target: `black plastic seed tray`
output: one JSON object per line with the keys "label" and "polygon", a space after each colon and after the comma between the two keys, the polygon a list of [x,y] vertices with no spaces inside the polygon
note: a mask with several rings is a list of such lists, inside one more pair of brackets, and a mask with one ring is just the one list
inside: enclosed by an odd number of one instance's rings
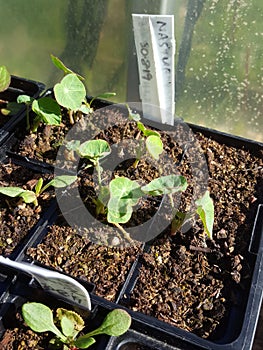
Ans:
{"label": "black plastic seed tray", "polygon": [[[250,267],[250,274],[251,278],[249,287],[247,289],[237,288],[236,292],[236,303],[232,305],[227,317],[211,339],[205,339],[201,338],[196,335],[173,326],[138,312],[130,311],[133,319],[132,330],[119,340],[111,339],[108,345],[110,349],[122,350],[131,349],[153,349],[165,349],[165,346],[181,350],[185,349],[190,350],[204,349],[217,350],[250,350],[252,346],[263,295],[263,205],[259,204],[257,208],[257,212],[253,219],[254,225],[249,248],[246,254],[246,257]],[[210,138],[228,146],[251,151],[252,154],[258,157],[262,157],[263,151],[263,144],[217,131],[194,125],[188,124],[187,129],[188,127],[195,133],[201,133]],[[117,302],[113,305],[121,305],[128,310],[129,306],[129,296],[132,292],[137,280],[141,262],[139,257],[131,269]],[[145,125],[165,131],[174,131],[174,127],[166,125],[162,125],[148,120],[142,119]],[[262,203],[262,183],[258,191],[259,203]],[[43,230],[41,236],[35,235],[33,244],[39,241],[38,237],[43,237]],[[177,120],[176,127],[181,125],[185,128],[183,121]],[[187,148],[187,139],[182,142]],[[105,301],[110,309],[112,304]],[[108,104],[103,103],[103,107]]]}
{"label": "black plastic seed tray", "polygon": [[[45,88],[45,85],[39,82],[18,77],[12,75],[10,85],[8,89],[0,93],[0,99],[9,102],[16,102],[18,96],[24,94],[34,98],[38,98]],[[26,108],[24,104],[20,104],[21,107],[18,112],[10,117],[5,117],[3,122],[0,126],[0,143],[2,143],[10,134],[15,128],[24,116],[26,112]]]}
{"label": "black plastic seed tray", "polygon": [[[42,228],[54,213],[56,209],[56,198],[50,198],[48,203],[46,204],[46,208],[44,208],[39,220],[36,223],[24,236],[17,245],[8,257],[14,260],[18,258],[26,245],[29,244],[33,237],[33,235],[40,231]],[[53,173],[44,168],[40,166],[33,166],[23,161],[15,161],[17,160],[6,157],[0,161],[0,163],[12,166],[13,165],[18,165],[19,167],[15,172],[20,170],[18,169],[23,169],[26,174],[29,170],[33,174],[45,175],[46,174],[51,174]],[[26,217],[23,219],[26,220]],[[3,231],[2,234],[3,237]],[[4,239],[4,237],[1,238]]]}
{"label": "black plastic seed tray", "polygon": [[[85,330],[88,332],[98,327],[102,322],[108,311],[108,310],[92,302],[92,306],[91,310],[74,303],[67,299],[66,300],[62,294],[60,297],[56,297],[39,287],[38,283],[28,275],[23,273],[18,273],[17,278],[12,281],[0,300],[0,342],[3,337],[6,330],[10,330],[19,327],[16,315],[21,312],[22,305],[27,302],[37,302],[45,304],[53,310],[55,310],[60,307],[77,312],[84,320],[86,325]],[[96,337],[96,343],[90,347],[91,350],[100,349],[105,349],[107,343],[109,339],[109,336],[100,335]],[[88,292],[92,292],[93,286],[82,281],[82,285],[86,288]]]}

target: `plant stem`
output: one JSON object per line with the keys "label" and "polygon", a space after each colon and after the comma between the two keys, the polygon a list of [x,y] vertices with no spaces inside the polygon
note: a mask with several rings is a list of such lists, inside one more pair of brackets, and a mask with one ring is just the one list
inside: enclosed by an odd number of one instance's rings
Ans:
{"label": "plant stem", "polygon": [[125,236],[123,237],[131,243],[133,243],[133,241],[130,236],[130,235],[122,226],[117,223],[114,223],[114,224],[121,232],[121,233]]}
{"label": "plant stem", "polygon": [[30,128],[29,113],[29,107],[30,106],[26,105],[26,130],[29,130]]}
{"label": "plant stem", "polygon": [[72,124],[73,126],[74,122],[73,115],[73,111],[71,110],[69,110],[69,118],[70,124]]}

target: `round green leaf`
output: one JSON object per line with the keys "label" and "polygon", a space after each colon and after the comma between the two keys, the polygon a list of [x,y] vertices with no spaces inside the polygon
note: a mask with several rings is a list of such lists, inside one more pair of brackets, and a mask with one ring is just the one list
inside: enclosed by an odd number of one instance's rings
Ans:
{"label": "round green leaf", "polygon": [[57,103],[56,101],[51,98],[47,97],[44,97],[37,100],[34,100],[32,104],[32,109],[41,119],[45,124],[50,125],[59,125],[61,122],[61,112],[60,107]]}
{"label": "round green leaf", "polygon": [[159,155],[163,152],[163,145],[162,141],[159,136],[153,135],[151,135],[147,137],[146,142],[146,147],[148,151],[153,158],[157,160],[159,159]]}
{"label": "round green leaf", "polygon": [[79,109],[86,96],[86,90],[84,85],[77,76],[78,75],[72,74],[68,74],[62,79],[60,83],[57,83],[54,87],[54,91],[55,97],[59,105],[63,106],[69,110],[73,110],[74,111]]}
{"label": "round green leaf", "polygon": [[99,139],[97,140],[90,140],[83,143],[79,146],[78,151],[80,156],[83,157],[96,160],[97,159],[101,159],[110,154],[111,150],[109,144],[104,140]]}
{"label": "round green leaf", "polygon": [[6,67],[7,66],[0,66],[0,92],[5,90],[9,87],[11,80],[11,76],[8,71]]}
{"label": "round green leaf", "polygon": [[110,183],[109,187],[110,191],[110,197],[107,208],[108,208],[107,220],[111,223],[126,223],[131,218],[132,212],[132,207],[137,204],[139,200],[143,194],[140,188],[140,186],[137,182],[124,177],[120,177],[113,179]]}

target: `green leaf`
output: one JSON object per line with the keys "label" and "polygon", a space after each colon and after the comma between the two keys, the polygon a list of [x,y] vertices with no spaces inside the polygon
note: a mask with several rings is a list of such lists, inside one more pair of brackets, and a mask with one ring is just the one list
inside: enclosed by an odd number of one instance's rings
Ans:
{"label": "green leaf", "polygon": [[61,327],[63,334],[74,339],[77,335],[84,327],[84,321],[80,315],[73,311],[64,309],[65,308],[58,308],[56,312],[57,313],[57,317],[61,324]]}
{"label": "green leaf", "polygon": [[151,195],[155,196],[167,194],[172,194],[172,193],[185,191],[187,187],[187,182],[185,178],[183,176],[179,175],[166,175],[168,176],[163,176],[155,179],[151,181],[148,185],[142,186],[141,190],[145,193]]}
{"label": "green leaf", "polygon": [[195,203],[197,207],[196,211],[200,218],[203,224],[206,233],[209,238],[212,239],[213,234],[214,214],[214,206],[213,201],[210,196],[209,191],[206,191],[204,195],[199,199],[195,201]]}
{"label": "green leaf", "polygon": [[143,123],[138,121],[137,124],[138,129],[142,131],[145,137],[147,137],[153,135],[158,136],[160,139],[160,134],[156,131],[149,129],[146,128]]}
{"label": "green leaf", "polygon": [[109,144],[104,140],[99,139],[97,140],[90,140],[83,143],[79,146],[78,152],[81,157],[84,157],[93,160],[101,159],[110,154],[111,150]]}
{"label": "green leaf", "polygon": [[11,80],[11,76],[8,71],[6,67],[6,66],[2,65],[4,66],[0,66],[0,92],[5,90],[9,87]]}
{"label": "green leaf", "polygon": [[116,309],[108,313],[108,314],[100,327],[100,331],[104,334],[106,334],[112,336],[119,336],[123,334],[130,328],[131,322],[131,318],[129,314],[124,310],[120,309]]}
{"label": "green leaf", "polygon": [[14,187],[10,186],[12,187],[0,187],[0,193],[13,198],[17,197],[21,197],[24,201],[26,203],[31,203],[35,201],[36,200],[36,196],[34,192],[27,190],[25,190],[19,187]]}
{"label": "green leaf", "polygon": [[78,338],[78,340],[74,343],[78,346],[78,342],[84,340],[82,339],[87,339],[92,336],[100,334],[106,334],[110,336],[119,336],[125,333],[130,328],[131,324],[131,318],[129,314],[124,310],[120,309],[116,309],[112,311],[108,313],[108,314],[105,318],[101,326],[95,330],[83,336]]}
{"label": "green leaf", "polygon": [[126,104],[126,106],[128,110],[129,115],[128,116],[129,119],[137,122],[141,119],[141,116],[137,113],[133,113],[128,104]]}
{"label": "green leaf", "polygon": [[88,114],[87,115],[91,113],[93,110],[90,106],[86,104],[82,104],[80,108],[78,110],[84,114]]}
{"label": "green leaf", "polygon": [[153,158],[157,160],[159,159],[159,155],[163,152],[163,144],[161,138],[160,140],[160,136],[155,135],[151,135],[147,137],[146,142],[146,147],[148,151]]}
{"label": "green leaf", "polygon": [[86,80],[82,76],[74,72],[70,69],[67,67],[66,66],[60,59],[52,54],[50,55],[53,63],[57,68],[61,70],[66,74],[70,74],[72,73],[77,75],[79,79],[84,80]]}
{"label": "green leaf", "polygon": [[60,175],[62,176],[57,176],[49,182],[42,188],[41,193],[45,191],[48,187],[52,186],[56,188],[62,188],[68,186],[73,183],[73,182],[77,180],[77,176],[71,175]]}
{"label": "green leaf", "polygon": [[36,194],[32,191],[26,191],[22,193],[21,193],[20,197],[22,198],[25,203],[32,203],[37,200],[37,198]]}
{"label": "green leaf", "polygon": [[35,99],[28,95],[19,95],[17,98],[17,103],[21,104],[22,103],[29,104],[33,103],[34,100]]}
{"label": "green leaf", "polygon": [[85,349],[89,347],[95,343],[97,341],[92,337],[81,336],[83,337],[79,337],[74,343],[75,346],[80,349]]}
{"label": "green leaf", "polygon": [[37,195],[39,194],[42,188],[43,184],[43,178],[39,178],[39,179],[36,185],[35,186],[35,191]]}
{"label": "green leaf", "polygon": [[81,107],[82,103],[85,99],[86,95],[86,90],[84,85],[77,76],[78,75],[72,74],[68,74],[62,79],[60,83],[57,83],[54,87],[54,91],[55,97],[59,105],[60,105],[70,110],[76,111],[77,110]]}
{"label": "green leaf", "polygon": [[34,100],[32,104],[32,109],[41,119],[45,124],[50,125],[59,125],[61,122],[61,112],[60,107],[55,100],[49,97],[44,97],[37,100]]}
{"label": "green leaf", "polygon": [[104,92],[106,93],[102,93],[98,95],[97,95],[93,98],[91,99],[90,104],[91,105],[94,101],[95,100],[98,98],[102,98],[106,99],[104,98],[109,98],[117,95],[116,94],[115,92]]}
{"label": "green leaf", "polygon": [[44,304],[32,302],[33,303],[29,303],[23,304],[22,309],[22,315],[24,319],[27,324],[33,331],[38,332],[43,332],[50,331],[59,337],[62,341],[66,341],[66,337],[60,332],[58,328],[54,325],[53,316],[51,309],[45,305]]}
{"label": "green leaf", "polygon": [[107,218],[108,222],[113,223],[126,223],[130,218],[132,214],[132,207],[137,204],[139,200],[143,194],[138,183],[125,177],[117,177],[110,182],[109,186],[110,194],[110,198],[108,204],[108,211]]}

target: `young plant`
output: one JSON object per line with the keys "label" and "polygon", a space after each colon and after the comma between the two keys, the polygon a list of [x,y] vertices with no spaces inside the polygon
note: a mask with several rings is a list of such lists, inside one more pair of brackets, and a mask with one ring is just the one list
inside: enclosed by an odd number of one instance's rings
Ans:
{"label": "young plant", "polygon": [[121,230],[127,240],[131,241],[129,234],[120,225],[129,221],[132,215],[133,208],[143,196],[148,195],[154,196],[167,195],[171,196],[173,193],[185,191],[187,187],[187,181],[183,176],[177,175],[169,175],[165,176],[162,176],[151,181],[148,185],[140,186],[135,180],[131,180],[125,177],[118,177],[112,180],[109,185],[109,191],[110,195],[107,207],[107,221],[114,224],[116,226]]}
{"label": "young plant", "polygon": [[183,213],[179,211],[175,210],[173,219],[171,225],[171,233],[173,234],[181,228],[187,221],[192,219],[196,214],[200,218],[204,228],[204,231],[208,238],[212,240],[213,238],[214,211],[214,206],[212,198],[211,198],[208,190],[203,195],[195,201],[196,208],[194,212]]}
{"label": "young plant", "polygon": [[[51,55],[52,61],[56,67],[64,72],[64,76],[54,87],[54,92],[55,100],[50,97],[42,97],[36,100],[27,95],[22,95],[18,96],[17,103],[25,103],[27,107],[27,127],[29,130],[29,109],[32,104],[32,111],[36,114],[32,128],[32,132],[36,132],[41,122],[47,125],[60,125],[62,118],[61,107],[67,110],[70,124],[74,124],[77,119],[78,113],[89,114],[93,111],[91,105],[95,98],[89,103],[87,102],[86,95],[87,95],[85,86],[83,83],[84,78],[67,67],[58,57]],[[116,94],[114,93],[105,93],[95,97],[107,98]]]}
{"label": "young plant", "polygon": [[90,140],[80,144],[80,141],[76,140],[71,141],[66,144],[66,148],[70,151],[75,151],[81,158],[85,158],[89,160],[93,165],[87,165],[86,168],[89,167],[94,166],[98,176],[99,192],[98,198],[92,200],[96,206],[96,214],[104,213],[105,209],[105,204],[108,199],[108,188],[102,185],[102,181],[101,176],[102,168],[100,164],[101,160],[111,153],[111,149],[108,143],[105,140],[99,139],[97,140]]}
{"label": "young plant", "polygon": [[46,189],[52,186],[56,188],[62,188],[68,186],[74,182],[78,178],[75,176],[66,175],[62,175],[56,177],[49,182],[45,185],[43,187],[43,178],[40,178],[37,182],[35,186],[35,190],[34,191],[28,190],[18,187],[0,187],[0,193],[7,196],[14,198],[16,197],[20,197],[24,203],[28,204],[29,203],[33,203],[36,207],[38,204],[38,199],[39,195],[43,193]]}
{"label": "young plant", "polygon": [[[113,224],[120,229],[126,239],[132,241],[128,233],[120,225],[128,222],[132,215],[134,207],[144,195],[158,196],[165,195],[169,196],[172,209],[174,204],[172,195],[177,192],[182,192],[186,190],[187,186],[187,181],[183,176],[177,175],[172,175],[162,176],[153,180],[148,184],[144,186],[140,186],[137,182],[125,177],[117,177],[109,182],[108,186],[102,186],[101,176],[102,168],[99,161],[111,153],[110,145],[104,140],[99,139],[87,141],[81,144],[78,140],[69,141],[66,145],[67,149],[78,153],[80,157],[89,159],[93,164],[98,174],[99,192],[98,198],[93,198],[96,208],[96,213],[98,214],[107,212],[107,221]],[[213,202],[207,190],[204,195],[195,202],[196,206],[196,212],[199,216],[203,224],[205,232],[210,239],[212,239],[212,234],[214,215],[214,209]],[[174,209],[174,218],[172,222],[172,233],[180,228],[186,218],[189,218],[195,214],[189,213],[183,214]]]}
{"label": "young plant", "polygon": [[61,81],[54,86],[54,93],[56,101],[62,106],[68,110],[69,114],[70,123],[73,124],[75,123],[74,116],[78,111],[85,114],[90,114],[93,110],[91,105],[96,98],[108,98],[115,95],[115,93],[104,93],[99,95],[95,97],[88,103],[86,97],[87,94],[85,86],[82,81],[86,80],[80,75],[75,73],[64,64],[57,56],[51,55],[52,62],[57,68],[63,71],[65,75]]}
{"label": "young plant", "polygon": [[35,99],[27,95],[19,95],[17,99],[17,103],[23,103],[26,105],[27,129],[30,130],[29,112],[31,107],[33,111],[36,115],[33,122],[32,129],[31,127],[32,132],[36,132],[41,122],[46,125],[60,125],[61,121],[61,109],[58,103],[53,99],[49,97],[42,97],[38,99]]}
{"label": "young plant", "polygon": [[125,333],[130,328],[131,322],[131,316],[124,310],[120,309],[116,309],[108,313],[100,327],[92,331],[80,336],[78,336],[85,326],[84,321],[80,315],[73,311],[60,308],[56,309],[56,323],[60,325],[60,329],[56,326],[51,309],[45,305],[40,303],[31,302],[23,304],[22,309],[22,315],[27,325],[35,332],[51,332],[57,337],[50,342],[50,343],[64,345],[63,349],[75,350],[80,349],[86,349],[96,342],[94,336],[101,334],[105,334],[111,336],[119,336]]}
{"label": "young plant", "polygon": [[137,148],[136,155],[136,160],[134,164],[134,167],[138,167],[137,166],[141,158],[144,153],[144,149],[146,148],[150,155],[156,160],[158,160],[160,155],[163,151],[163,145],[160,134],[156,131],[146,128],[142,122],[140,120],[140,115],[132,112],[128,105],[127,104],[128,114],[128,119],[131,120],[135,121],[137,123],[137,127],[142,135],[142,136],[139,140],[139,147]]}

